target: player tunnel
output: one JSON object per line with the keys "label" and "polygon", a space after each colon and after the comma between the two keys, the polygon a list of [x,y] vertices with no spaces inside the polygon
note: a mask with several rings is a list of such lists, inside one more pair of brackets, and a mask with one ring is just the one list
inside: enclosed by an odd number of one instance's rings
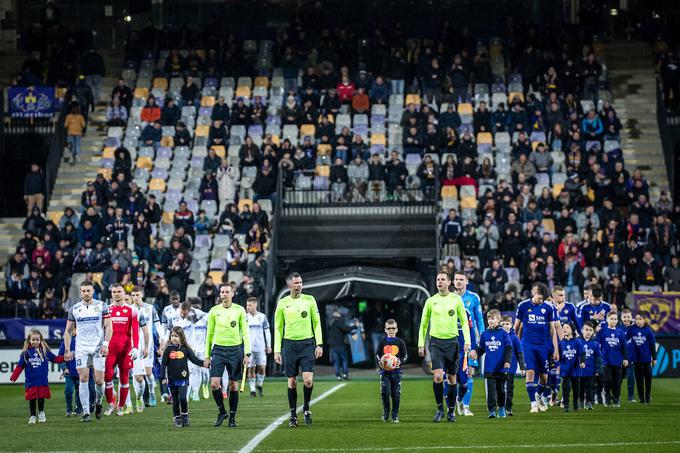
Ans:
{"label": "player tunnel", "polygon": [[[424,280],[419,272],[401,269],[377,267],[349,266],[303,273],[303,292],[314,296],[318,303],[325,330],[332,320],[333,312],[338,311],[347,323],[351,324],[356,317],[360,320],[364,335],[348,335],[351,364],[361,366],[372,366],[372,353],[377,341],[384,336],[384,322],[391,317],[399,323],[399,334],[407,343],[411,357],[415,357],[418,332],[420,311],[425,301],[430,295]],[[284,287],[277,295],[277,301],[288,293],[288,289]]]}

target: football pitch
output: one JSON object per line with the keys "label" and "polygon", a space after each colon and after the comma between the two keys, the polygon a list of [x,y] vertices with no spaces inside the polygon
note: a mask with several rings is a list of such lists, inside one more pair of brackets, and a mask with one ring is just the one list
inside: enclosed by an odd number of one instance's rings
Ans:
{"label": "football pitch", "polygon": [[[278,426],[272,423],[287,413],[287,401],[284,379],[270,379],[265,383],[265,398],[252,398],[242,392],[238,416],[239,428],[211,427],[217,412],[213,401],[190,402],[191,427],[178,429],[172,426],[171,407],[164,404],[146,410],[141,414],[107,417],[85,425],[76,417],[64,417],[63,385],[52,385],[52,399],[46,402],[47,424],[28,425],[28,405],[23,396],[23,385],[0,386],[0,400],[2,404],[0,451],[58,451],[109,452],[132,451],[181,452],[253,451],[258,452],[418,452],[468,450],[540,451],[584,449],[595,451],[629,452],[680,451],[680,380],[660,379],[654,381],[652,405],[624,403],[619,409],[595,406],[595,410],[565,413],[556,406],[545,413],[531,414],[522,380],[516,380],[514,417],[487,420],[482,379],[476,378],[472,406],[474,417],[458,417],[458,422],[433,424],[431,420],[434,410],[431,380],[422,377],[406,378],[402,381],[401,424],[382,423],[378,379],[358,379],[344,383],[321,379],[315,383],[314,398],[329,393],[312,407],[314,426],[289,429],[286,422]],[[270,433],[262,439],[263,431]]]}

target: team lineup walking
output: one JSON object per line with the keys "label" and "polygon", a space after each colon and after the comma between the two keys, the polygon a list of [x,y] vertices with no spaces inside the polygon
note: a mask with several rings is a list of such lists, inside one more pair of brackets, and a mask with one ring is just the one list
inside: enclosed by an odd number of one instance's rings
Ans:
{"label": "team lineup walking", "polygon": [[[189,428],[189,402],[212,397],[219,411],[213,425],[218,428],[227,419],[229,428],[235,428],[240,394],[247,380],[250,397],[263,398],[268,355],[273,352],[275,363],[281,366],[287,381],[288,427],[298,427],[298,378],[302,376],[304,425],[312,425],[311,399],[314,386],[315,361],[323,356],[322,320],[315,297],[304,293],[301,275],[293,273],[286,278],[289,294],[278,301],[273,317],[274,334],[273,341],[267,316],[259,311],[257,298],[247,298],[246,307],[233,303],[234,289],[228,284],[220,285],[218,302],[206,313],[174,295],[160,318],[152,305],[144,302],[142,288],[133,287],[128,295],[121,284],[111,285],[111,305],[92,298],[93,283],[86,281],[80,285],[81,301],[70,310],[63,342],[58,356],[51,352],[36,329],[28,333],[23,352],[11,378],[13,382],[26,369],[26,398],[30,404],[29,424],[45,423],[45,399],[50,399],[46,361],[64,363],[63,368],[77,371],[77,381],[66,389],[67,416],[72,415],[71,400],[75,386],[77,395],[76,412],[83,422],[90,422],[92,410],[97,420],[115,413],[118,417],[156,405],[156,378],[160,381],[164,401],[172,405],[173,423],[176,428]],[[645,312],[619,314],[604,308],[599,287],[591,287],[580,310],[565,301],[562,287],[547,288],[542,282],[532,285],[530,298],[520,303],[513,318],[494,309],[482,314],[478,295],[467,289],[468,276],[458,271],[453,277],[442,271],[436,277],[437,292],[423,303],[418,335],[417,353],[429,365],[436,408],[432,422],[456,422],[456,413],[465,417],[474,415],[470,407],[474,369],[484,377],[488,418],[502,418],[519,415],[514,400],[514,377],[518,373],[525,377],[530,413],[546,412],[550,406],[560,406],[564,411],[593,410],[594,403],[620,408],[622,380],[628,377],[630,401],[636,388],[640,404],[651,403],[651,369],[656,363],[656,341]],[[384,422],[400,423],[399,413],[402,402],[402,367],[408,360],[408,344],[398,336],[398,321],[386,319],[383,338],[376,346],[374,357],[379,372]],[[129,390],[131,377],[135,394],[133,400]],[[120,384],[115,392],[114,379]]]}

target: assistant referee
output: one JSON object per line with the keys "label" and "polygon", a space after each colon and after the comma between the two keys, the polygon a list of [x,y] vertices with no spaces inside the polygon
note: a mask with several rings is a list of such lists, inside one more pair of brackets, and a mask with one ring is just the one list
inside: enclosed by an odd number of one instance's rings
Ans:
{"label": "assistant referee", "polygon": [[[219,413],[214,423],[216,427],[221,426],[224,420],[229,416],[228,427],[236,427],[235,417],[238,405],[239,392],[238,388],[244,369],[249,364],[251,352],[249,337],[249,330],[246,318],[246,312],[243,307],[232,303],[234,293],[230,284],[221,284],[219,291],[219,295],[221,303],[211,308],[208,314],[205,350],[205,355],[211,361],[210,372],[210,381],[213,397],[219,409]],[[221,379],[226,368],[229,378],[229,414],[227,414],[224,405],[221,387]]]}
{"label": "assistant referee", "polygon": [[418,352],[421,357],[425,357],[425,340],[429,326],[430,342],[429,348],[432,363],[433,379],[433,389],[437,407],[433,422],[439,422],[444,415],[443,404],[444,395],[443,372],[447,373],[449,405],[447,421],[455,423],[456,380],[459,364],[458,319],[462,327],[464,339],[464,349],[466,353],[470,350],[470,333],[467,314],[461,297],[457,294],[449,292],[451,281],[450,277],[447,273],[441,272],[436,276],[436,285],[439,292],[427,299],[424,306],[420,324],[418,344]]}
{"label": "assistant referee", "polygon": [[288,378],[288,396],[290,411],[289,427],[297,427],[297,375],[301,368],[304,385],[304,399],[303,408],[305,425],[312,425],[312,415],[309,409],[313,386],[314,361],[323,355],[321,325],[317,303],[313,296],[302,294],[302,277],[297,273],[292,273],[285,278],[290,294],[279,301],[275,313],[275,331],[274,350],[276,363],[283,364],[285,374]]}

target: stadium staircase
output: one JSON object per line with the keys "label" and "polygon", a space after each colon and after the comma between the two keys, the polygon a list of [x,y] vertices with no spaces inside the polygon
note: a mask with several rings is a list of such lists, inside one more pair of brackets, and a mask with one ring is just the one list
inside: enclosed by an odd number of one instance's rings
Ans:
{"label": "stadium staircase", "polygon": [[669,190],[668,171],[666,166],[657,122],[656,77],[651,48],[646,43],[640,42],[621,41],[608,44],[606,50],[614,105],[623,125],[621,133],[622,146],[626,167],[632,172],[637,166],[641,169],[650,186],[650,201],[653,205],[658,201],[660,190]]}
{"label": "stadium staircase", "polygon": [[[0,218],[0,268],[4,269],[6,263],[15,252],[18,242],[23,238],[24,234],[22,227],[25,219],[20,217],[17,218],[9,217],[7,218]],[[5,280],[3,277],[0,281],[0,291],[5,291]]]}
{"label": "stadium staircase", "polygon": [[[100,167],[101,151],[107,134],[106,119],[106,112],[111,93],[121,72],[123,58],[121,53],[110,51],[102,51],[106,66],[108,77],[104,77],[101,93],[101,97],[98,101],[94,111],[89,114],[87,130],[81,144],[81,154],[75,166],[62,160],[52,195],[48,205],[48,217],[57,224],[66,207],[72,207],[75,211],[79,210],[81,193],[85,190],[87,181],[94,180]],[[71,157],[70,151],[65,147],[64,152],[64,158]]]}

